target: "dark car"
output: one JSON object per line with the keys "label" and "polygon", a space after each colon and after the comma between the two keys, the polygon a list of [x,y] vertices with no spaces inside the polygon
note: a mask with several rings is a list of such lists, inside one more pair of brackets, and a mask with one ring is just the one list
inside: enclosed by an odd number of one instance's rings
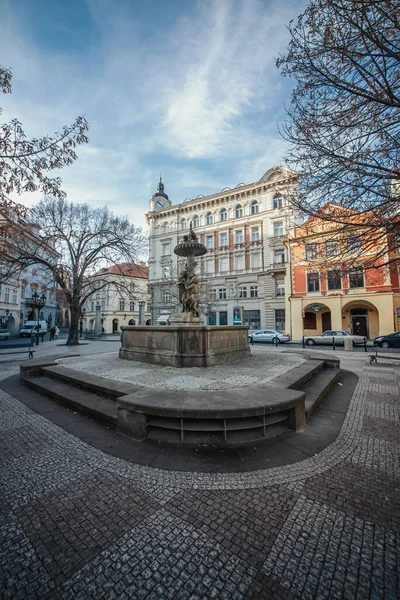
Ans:
{"label": "dark car", "polygon": [[374,346],[378,346],[384,348],[400,348],[400,332],[396,332],[383,336],[379,336],[374,339]]}

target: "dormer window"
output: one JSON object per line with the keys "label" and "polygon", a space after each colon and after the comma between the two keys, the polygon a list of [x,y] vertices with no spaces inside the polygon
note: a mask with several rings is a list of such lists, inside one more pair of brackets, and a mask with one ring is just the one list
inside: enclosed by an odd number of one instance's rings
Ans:
{"label": "dormer window", "polygon": [[243,217],[243,208],[240,204],[235,207],[235,217],[238,218]]}
{"label": "dormer window", "polygon": [[251,203],[251,214],[254,215],[259,213],[259,204],[256,200]]}
{"label": "dormer window", "polygon": [[227,210],[226,208],[222,208],[220,212],[220,221],[226,221],[227,219]]}

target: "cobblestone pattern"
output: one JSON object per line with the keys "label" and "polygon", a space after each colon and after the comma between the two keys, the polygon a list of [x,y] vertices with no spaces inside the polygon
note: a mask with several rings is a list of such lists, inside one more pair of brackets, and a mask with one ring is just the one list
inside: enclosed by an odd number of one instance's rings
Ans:
{"label": "cobblestone pattern", "polygon": [[291,465],[248,473],[213,474],[168,472],[129,463],[96,450],[36,414],[0,390],[0,596],[5,598],[126,599],[233,599],[237,600],[317,598],[392,599],[400,597],[400,501],[400,452],[398,399],[400,378],[397,364],[386,359],[382,370],[360,355],[341,358],[343,367],[356,371],[360,377],[341,431],[336,441],[316,456]]}

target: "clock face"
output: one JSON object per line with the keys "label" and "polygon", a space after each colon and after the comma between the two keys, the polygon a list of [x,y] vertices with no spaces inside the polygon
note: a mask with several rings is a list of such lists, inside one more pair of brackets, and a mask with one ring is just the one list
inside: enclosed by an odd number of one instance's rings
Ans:
{"label": "clock face", "polygon": [[164,201],[162,199],[158,199],[155,204],[156,208],[163,208],[164,206]]}

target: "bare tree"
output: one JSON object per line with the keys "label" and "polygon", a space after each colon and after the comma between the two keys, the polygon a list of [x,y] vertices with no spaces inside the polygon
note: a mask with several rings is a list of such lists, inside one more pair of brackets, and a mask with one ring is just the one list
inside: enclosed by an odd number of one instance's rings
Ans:
{"label": "bare tree", "polygon": [[[89,142],[86,133],[89,125],[83,116],[79,116],[70,126],[66,126],[52,136],[28,139],[25,134],[21,123],[16,119],[0,125],[0,207],[14,214],[18,211],[21,215],[26,216],[24,208],[12,202],[9,196],[12,192],[40,191],[44,194],[62,198],[67,195],[61,189],[61,177],[48,177],[47,173],[55,169],[59,169],[73,163],[77,158],[76,147],[81,144]],[[0,67],[0,91],[6,94],[12,91],[11,85],[12,73],[10,69]]]}
{"label": "bare tree", "polygon": [[[81,309],[89,297],[110,285],[110,275],[102,275],[102,268],[120,263],[137,263],[147,248],[147,240],[140,229],[131,224],[127,217],[116,216],[107,208],[92,208],[86,204],[74,204],[62,198],[47,197],[33,208],[26,223],[9,221],[4,241],[3,271],[2,280],[6,279],[31,265],[39,265],[46,269],[65,293],[71,312],[71,320],[67,345],[78,344],[78,328]],[[128,287],[117,278],[111,284],[127,293],[130,293]]]}
{"label": "bare tree", "polygon": [[320,211],[319,217],[330,222],[331,233],[342,234],[349,228],[357,229],[363,241],[361,253],[373,254],[372,249],[378,245],[381,256],[386,255],[400,232],[400,5],[397,0],[313,0],[295,24],[290,23],[291,40],[286,54],[276,61],[284,76],[293,77],[296,83],[291,99],[287,120],[282,128],[282,135],[291,144],[287,159],[288,165],[300,172],[298,189],[291,201],[307,215],[313,215],[329,202],[347,209],[347,213],[331,210]]}

